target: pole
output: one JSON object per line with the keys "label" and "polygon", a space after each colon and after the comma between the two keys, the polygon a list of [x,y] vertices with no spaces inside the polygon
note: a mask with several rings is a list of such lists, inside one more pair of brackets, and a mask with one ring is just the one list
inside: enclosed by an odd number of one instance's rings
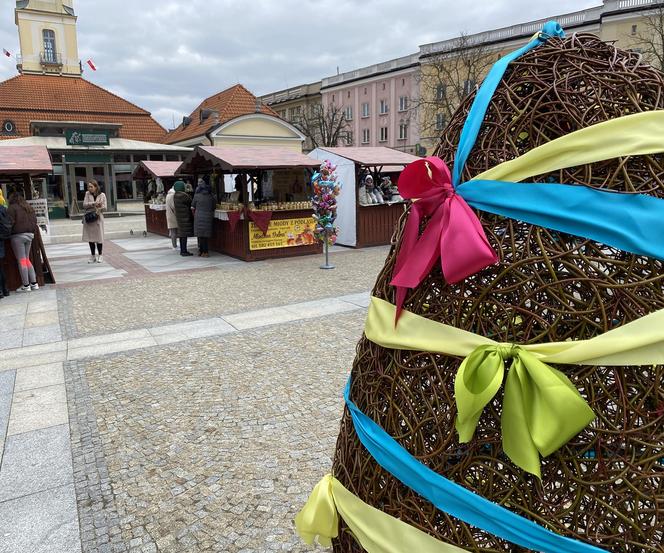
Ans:
{"label": "pole", "polygon": [[335,266],[330,264],[329,261],[329,232],[327,229],[325,232],[324,250],[325,254],[325,261],[324,265],[320,265],[320,269],[324,269],[326,270],[335,268]]}

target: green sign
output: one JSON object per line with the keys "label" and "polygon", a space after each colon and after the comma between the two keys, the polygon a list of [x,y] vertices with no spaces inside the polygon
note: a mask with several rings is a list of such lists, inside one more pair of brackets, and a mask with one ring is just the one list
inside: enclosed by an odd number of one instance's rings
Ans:
{"label": "green sign", "polygon": [[109,145],[109,132],[106,130],[72,129],[67,129],[65,133],[66,139],[66,144],[72,146],[98,146]]}

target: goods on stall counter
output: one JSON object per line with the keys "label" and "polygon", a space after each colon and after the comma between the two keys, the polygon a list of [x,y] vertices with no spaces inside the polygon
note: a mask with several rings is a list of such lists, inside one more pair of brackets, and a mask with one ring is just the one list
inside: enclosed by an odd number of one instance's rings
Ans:
{"label": "goods on stall counter", "polygon": [[[311,203],[308,201],[295,201],[291,202],[263,202],[257,207],[253,207],[249,204],[249,209],[253,209],[259,211],[276,211],[299,210],[305,210],[311,208]],[[217,210],[224,211],[235,211],[242,209],[243,205],[236,203],[222,202],[217,205]]]}
{"label": "goods on stall counter", "polygon": [[390,178],[391,177],[387,176],[382,178],[380,187],[384,198],[386,202],[400,202],[404,199],[400,196],[398,188],[395,184],[392,183]]}
{"label": "goods on stall counter", "polygon": [[341,183],[337,182],[336,167],[326,159],[320,166],[319,172],[315,173],[312,177],[312,184],[314,192],[311,202],[314,212],[313,217],[316,223],[315,235],[318,240],[332,246],[336,241],[338,230],[334,225],[337,214],[337,202],[336,198],[339,194],[341,189]]}
{"label": "goods on stall counter", "polygon": [[374,180],[371,175],[367,175],[360,187],[358,192],[360,205],[366,205],[383,204],[385,203],[385,199],[381,190],[380,187],[374,185]]}

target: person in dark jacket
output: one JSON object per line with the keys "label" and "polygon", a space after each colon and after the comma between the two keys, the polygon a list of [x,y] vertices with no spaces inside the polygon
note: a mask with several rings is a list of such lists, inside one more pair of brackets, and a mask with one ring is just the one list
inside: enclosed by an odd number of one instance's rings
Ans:
{"label": "person in dark jacket", "polygon": [[199,179],[197,188],[192,201],[192,209],[194,213],[194,233],[198,240],[199,256],[205,257],[209,257],[209,240],[212,236],[213,231],[214,215],[217,202],[216,198],[212,192],[210,185],[206,183],[203,179]]}
{"label": "person in dark jacket", "polygon": [[40,289],[39,288],[35,271],[30,259],[30,252],[33,239],[36,231],[37,221],[35,213],[33,209],[18,192],[13,192],[9,197],[9,204],[8,213],[12,223],[12,233],[10,238],[10,242],[16,258],[23,286],[16,290],[19,292],[28,292]]}
{"label": "person in dark jacket", "polygon": [[194,255],[187,251],[187,238],[194,235],[193,228],[193,217],[191,209],[192,198],[185,192],[185,183],[179,180],[174,183],[175,194],[173,199],[178,227],[178,237],[180,241],[180,256],[189,256]]}
{"label": "person in dark jacket", "polygon": [[[0,236],[0,299],[5,296],[9,296],[9,291],[7,290],[6,279],[3,267],[3,262],[5,255],[5,242],[4,237]],[[11,225],[11,220],[8,214],[7,209],[4,204],[4,199],[2,196],[0,188],[0,221],[4,222],[7,225]],[[6,228],[4,225],[2,229]]]}

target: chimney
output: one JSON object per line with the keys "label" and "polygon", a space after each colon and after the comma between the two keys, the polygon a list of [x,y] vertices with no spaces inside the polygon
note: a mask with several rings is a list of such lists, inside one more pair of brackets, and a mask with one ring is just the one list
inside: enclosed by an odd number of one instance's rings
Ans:
{"label": "chimney", "polygon": [[258,113],[262,112],[261,111],[262,105],[261,99],[257,97],[256,100],[255,112]]}

